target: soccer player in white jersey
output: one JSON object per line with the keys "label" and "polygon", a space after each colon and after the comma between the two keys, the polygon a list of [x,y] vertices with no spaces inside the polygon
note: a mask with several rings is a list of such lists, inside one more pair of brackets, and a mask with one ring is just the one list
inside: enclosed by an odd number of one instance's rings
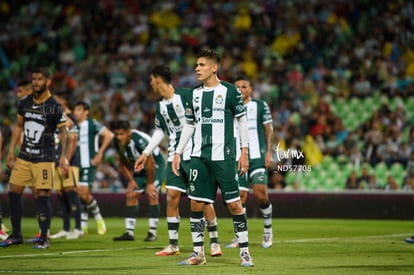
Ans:
{"label": "soccer player in white jersey", "polygon": [[[99,235],[105,234],[107,229],[96,200],[92,195],[91,191],[96,172],[96,166],[101,163],[104,152],[111,143],[112,142],[113,134],[110,130],[94,119],[88,117],[90,108],[86,102],[80,101],[75,104],[73,112],[79,126],[79,136],[77,152],[80,158],[79,185],[77,189],[80,198],[83,205],[81,215],[81,226],[84,233],[88,233],[88,214],[89,210],[93,214],[97,224],[97,231]],[[100,146],[98,140],[99,136],[102,139]]]}
{"label": "soccer player in white jersey", "polygon": [[193,139],[193,147],[190,160],[189,189],[189,196],[191,203],[190,223],[194,250],[188,258],[178,263],[180,265],[200,265],[206,263],[204,251],[204,216],[203,211],[205,203],[213,203],[216,198],[217,187],[220,187],[223,198],[232,216],[234,229],[239,242],[241,266],[250,267],[254,265],[249,252],[248,243],[248,236],[247,217],[241,203],[237,179],[237,172],[234,166],[235,156],[234,119],[238,120],[241,142],[241,154],[238,165],[239,175],[243,176],[248,170],[248,139],[246,113],[240,92],[234,85],[220,80],[217,75],[221,58],[214,50],[204,50],[198,55],[195,70],[197,79],[203,83],[194,88],[187,98],[185,115],[187,122],[184,126],[172,165],[173,172],[179,176],[181,153],[191,138]]}
{"label": "soccer player in white jersey", "polygon": [[[252,99],[253,85],[250,79],[246,76],[239,76],[235,82],[236,87],[240,90],[246,107],[248,126],[249,148],[249,171],[243,176],[239,178],[239,185],[241,200],[244,208],[248,198],[249,187],[251,187],[263,217],[264,225],[264,231],[262,243],[263,248],[271,247],[273,238],[272,229],[272,205],[268,197],[267,187],[268,179],[267,169],[272,165],[272,139],[273,135],[272,118],[270,110],[266,102],[256,99]],[[226,248],[233,248],[238,247],[238,242],[236,237]],[[236,145],[241,144],[237,138]],[[238,153],[236,160],[239,156]]]}
{"label": "soccer player in white jersey", "polygon": [[[140,171],[148,157],[164,137],[164,133],[167,133],[169,137],[167,174],[167,182],[166,186],[167,192],[167,221],[169,240],[169,245],[160,251],[156,252],[156,256],[166,256],[179,254],[178,240],[180,219],[179,210],[179,206],[181,195],[187,193],[188,187],[188,175],[189,171],[188,162],[189,161],[192,147],[192,141],[188,142],[184,149],[181,165],[181,173],[179,177],[174,175],[171,168],[172,162],[182,129],[185,123],[185,105],[184,98],[190,91],[187,89],[175,89],[172,84],[172,74],[169,67],[164,65],[160,65],[153,68],[150,75],[151,81],[151,86],[154,92],[164,97],[156,103],[156,109],[155,130],[150,142],[140,157],[136,162],[135,169]],[[217,220],[213,204],[211,203],[205,206],[205,217],[210,238],[210,256],[220,256],[222,252],[218,241]]]}

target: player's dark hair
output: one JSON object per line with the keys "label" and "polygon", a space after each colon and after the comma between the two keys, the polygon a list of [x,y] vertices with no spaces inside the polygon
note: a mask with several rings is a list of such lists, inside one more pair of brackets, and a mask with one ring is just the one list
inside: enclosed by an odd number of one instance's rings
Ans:
{"label": "player's dark hair", "polygon": [[206,49],[199,53],[197,57],[198,58],[202,57],[206,58],[210,60],[212,60],[218,64],[220,64],[221,60],[221,58],[219,54],[213,49]]}
{"label": "player's dark hair", "polygon": [[87,103],[83,101],[79,101],[75,103],[74,107],[81,106],[83,106],[81,107],[85,110],[90,110],[90,105]]}
{"label": "player's dark hair", "polygon": [[45,77],[49,79],[51,75],[50,76],[50,72],[48,68],[44,67],[39,67],[41,68],[38,68],[32,71],[34,72],[31,73],[37,73],[41,74]]}
{"label": "player's dark hair", "polygon": [[172,81],[172,77],[173,77],[172,73],[170,69],[167,65],[156,65],[151,71],[151,75],[160,77],[167,83],[171,83]]}
{"label": "player's dark hair", "polygon": [[240,74],[242,75],[238,75],[234,81],[234,82],[243,80],[244,81],[250,82],[249,83],[252,88],[253,87],[253,83],[251,79],[246,75],[244,74]]}
{"label": "player's dark hair", "polygon": [[119,120],[121,121],[114,122],[113,127],[114,130],[126,130],[130,129],[130,125],[129,121],[125,120]]}
{"label": "player's dark hair", "polygon": [[23,87],[29,85],[33,84],[32,83],[31,81],[24,79],[25,80],[21,80],[17,83],[17,87]]}

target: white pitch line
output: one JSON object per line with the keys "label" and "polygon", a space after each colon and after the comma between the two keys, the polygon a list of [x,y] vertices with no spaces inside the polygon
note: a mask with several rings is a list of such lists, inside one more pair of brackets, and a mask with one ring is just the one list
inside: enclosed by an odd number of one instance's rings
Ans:
{"label": "white pitch line", "polygon": [[397,233],[399,234],[394,234],[384,235],[380,236],[382,235],[377,236],[379,235],[366,236],[365,238],[371,239],[372,238],[378,238],[379,236],[379,238],[383,237],[381,238],[396,237],[407,237],[412,235],[412,233]]}
{"label": "white pitch line", "polygon": [[333,238],[317,238],[299,239],[289,240],[285,240],[279,241],[282,243],[299,243],[316,242],[321,242],[332,241],[339,240],[339,238],[335,237],[331,237]]}
{"label": "white pitch line", "polygon": [[[42,253],[24,254],[6,255],[0,256],[0,259],[15,258],[17,257],[22,258],[26,257],[27,258],[43,256],[67,255],[74,254],[91,253],[109,251],[137,250],[142,248],[137,247],[135,248],[122,248],[104,249],[82,250],[66,251],[60,252]],[[298,243],[321,242],[325,242],[342,240],[347,239],[366,239],[385,238],[400,237],[409,236],[411,233],[396,233],[398,234],[378,235],[362,236],[346,238],[346,237],[341,238],[337,237],[317,238],[298,239],[288,240],[280,240],[279,243]],[[147,248],[160,248],[158,247],[144,247]],[[0,269],[0,273],[2,272]]]}
{"label": "white pitch line", "polygon": [[409,233],[400,233],[396,234],[378,235],[362,236],[346,238],[346,237],[341,238],[337,237],[317,238],[300,239],[279,241],[282,243],[298,243],[317,242],[321,242],[334,241],[346,239],[369,239],[382,238],[401,237],[408,236],[411,234]]}
{"label": "white pitch line", "polygon": [[96,252],[111,251],[117,251],[128,250],[132,250],[141,249],[139,248],[118,248],[116,249],[103,249],[83,250],[66,251],[60,252],[45,253],[37,254],[39,253],[32,254],[12,255],[10,255],[0,256],[0,259],[5,258],[25,257],[33,257],[44,256],[63,255],[75,254],[90,253]]}

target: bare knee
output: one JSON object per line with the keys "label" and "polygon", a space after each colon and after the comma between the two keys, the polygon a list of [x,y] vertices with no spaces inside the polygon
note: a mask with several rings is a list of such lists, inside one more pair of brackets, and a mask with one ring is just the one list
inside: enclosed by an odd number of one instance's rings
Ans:
{"label": "bare knee", "polygon": [[10,183],[9,186],[9,192],[20,194],[22,194],[24,190],[25,187],[24,186],[20,186],[15,184]]}
{"label": "bare knee", "polygon": [[228,208],[231,214],[234,215],[239,215],[244,213],[244,211],[242,207],[241,201],[236,201],[228,204]]}
{"label": "bare knee", "polygon": [[82,186],[81,186],[77,189],[79,197],[82,202],[87,203],[91,201],[92,197],[90,194],[88,187]]}
{"label": "bare knee", "polygon": [[134,192],[127,192],[126,195],[126,205],[129,206],[138,205],[138,193]]}
{"label": "bare knee", "polygon": [[214,205],[212,204],[207,204],[206,206],[205,204],[204,212],[206,220],[208,221],[212,220],[216,218],[216,214],[215,212]]}
{"label": "bare knee", "polygon": [[168,192],[167,193],[167,200],[168,204],[173,205],[178,205],[181,197],[181,192],[177,191],[170,191]]}
{"label": "bare knee", "polygon": [[204,202],[194,201],[196,200],[191,200],[190,204],[191,206],[191,211],[195,211],[197,212],[204,211],[205,202],[204,204]]}
{"label": "bare knee", "polygon": [[241,203],[244,204],[247,202],[248,196],[248,192],[244,190],[240,190],[240,193]]}
{"label": "bare knee", "polygon": [[257,204],[260,206],[263,205],[265,205],[268,200],[268,196],[266,187],[263,185],[258,185],[253,189]]}

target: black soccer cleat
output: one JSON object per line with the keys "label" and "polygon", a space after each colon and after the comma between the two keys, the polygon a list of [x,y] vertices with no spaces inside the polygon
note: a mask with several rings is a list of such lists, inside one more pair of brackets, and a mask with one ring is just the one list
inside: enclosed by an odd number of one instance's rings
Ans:
{"label": "black soccer cleat", "polygon": [[153,241],[156,241],[156,235],[155,235],[150,232],[148,232],[147,237],[143,240],[147,242]]}
{"label": "black soccer cleat", "polygon": [[1,242],[0,243],[0,247],[8,247],[8,246],[21,244],[23,243],[23,239],[20,235],[20,237],[18,237],[11,235],[5,240]]}
{"label": "black soccer cleat", "polygon": [[113,237],[113,241],[132,241],[134,240],[134,236],[127,232],[124,233],[124,234],[118,237]]}

